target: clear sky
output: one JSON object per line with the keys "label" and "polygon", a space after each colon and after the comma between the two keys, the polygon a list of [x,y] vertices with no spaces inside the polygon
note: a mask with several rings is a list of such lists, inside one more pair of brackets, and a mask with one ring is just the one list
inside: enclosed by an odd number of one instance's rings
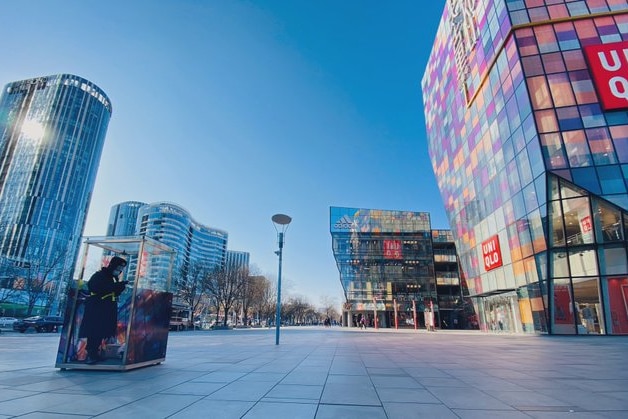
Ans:
{"label": "clear sky", "polygon": [[127,199],[146,202],[169,201],[186,208],[197,222],[229,232],[228,249],[251,252],[251,264],[274,280],[277,274],[277,236],[270,217],[281,212],[294,218],[286,234],[282,273],[283,295],[301,295],[317,306],[325,295],[340,303],[344,299],[331,247],[329,207],[334,206],[431,212],[432,228],[449,228],[428,155],[420,84],[446,0],[106,0],[3,0],[0,4],[0,84],[65,72],[84,77],[101,87],[111,99],[113,110],[84,235],[104,236],[110,207]]}

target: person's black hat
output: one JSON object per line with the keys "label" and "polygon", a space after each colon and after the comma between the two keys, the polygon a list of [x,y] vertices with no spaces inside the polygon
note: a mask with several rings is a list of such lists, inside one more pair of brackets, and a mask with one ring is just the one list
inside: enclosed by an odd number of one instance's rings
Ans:
{"label": "person's black hat", "polygon": [[127,265],[127,261],[121,257],[115,256],[110,260],[108,267],[111,269],[115,269],[115,268],[120,266],[124,267]]}

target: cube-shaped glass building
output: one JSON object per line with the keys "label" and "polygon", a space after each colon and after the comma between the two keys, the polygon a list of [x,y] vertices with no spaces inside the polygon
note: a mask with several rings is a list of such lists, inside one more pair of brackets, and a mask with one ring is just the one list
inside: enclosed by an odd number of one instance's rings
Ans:
{"label": "cube-shaped glass building", "polygon": [[332,237],[332,246],[345,296],[343,308],[343,325],[351,327],[424,328],[431,326],[443,328],[475,328],[476,322],[470,301],[466,298],[464,279],[459,276],[458,262],[451,232],[447,230],[432,230],[429,213],[421,212],[335,207],[330,207],[330,230]]}

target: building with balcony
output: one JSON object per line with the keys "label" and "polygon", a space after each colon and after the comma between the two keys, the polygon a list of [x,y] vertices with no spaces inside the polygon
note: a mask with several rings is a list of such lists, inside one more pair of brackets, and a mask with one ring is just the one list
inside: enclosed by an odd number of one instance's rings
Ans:
{"label": "building with balcony", "polygon": [[422,82],[429,153],[449,219],[460,262],[482,330],[496,332],[568,334],[628,334],[628,264],[626,255],[628,226],[628,10],[626,1],[604,0],[567,1],[449,0],[446,4]]}
{"label": "building with balcony", "polygon": [[[111,208],[108,226],[109,235],[118,236],[129,236],[136,235],[149,237],[165,244],[175,250],[176,254],[173,265],[172,274],[174,288],[173,293],[177,293],[177,284],[202,269],[206,271],[225,268],[227,257],[228,232],[204,225],[196,221],[187,210],[176,204],[167,202],[158,202],[149,204],[133,201],[129,201],[115,205]],[[156,257],[151,258],[151,263],[158,265],[169,266],[169,255],[164,255],[163,261]],[[135,261],[131,257],[128,269],[132,271],[137,268]],[[157,269],[153,265],[153,271],[159,273]],[[166,277],[166,275],[158,275],[154,277]],[[131,224],[134,228],[130,229]]]}

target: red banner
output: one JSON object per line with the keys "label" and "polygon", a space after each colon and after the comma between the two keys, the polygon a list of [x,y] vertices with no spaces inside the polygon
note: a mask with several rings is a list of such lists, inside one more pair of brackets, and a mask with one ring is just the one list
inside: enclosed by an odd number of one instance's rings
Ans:
{"label": "red banner", "polygon": [[482,248],[485,271],[489,271],[498,267],[502,266],[502,256],[500,248],[499,239],[498,235],[494,235],[482,243]]}
{"label": "red banner", "polygon": [[605,111],[615,110],[628,108],[628,41],[614,43],[584,46],[584,51],[593,79],[594,84],[602,106]]}
{"label": "red banner", "polygon": [[383,244],[384,246],[384,259],[402,259],[402,245],[400,240],[384,240]]}
{"label": "red banner", "polygon": [[591,217],[590,216],[586,216],[580,220],[581,228],[582,232],[585,233],[589,233],[592,229],[591,221]]}

